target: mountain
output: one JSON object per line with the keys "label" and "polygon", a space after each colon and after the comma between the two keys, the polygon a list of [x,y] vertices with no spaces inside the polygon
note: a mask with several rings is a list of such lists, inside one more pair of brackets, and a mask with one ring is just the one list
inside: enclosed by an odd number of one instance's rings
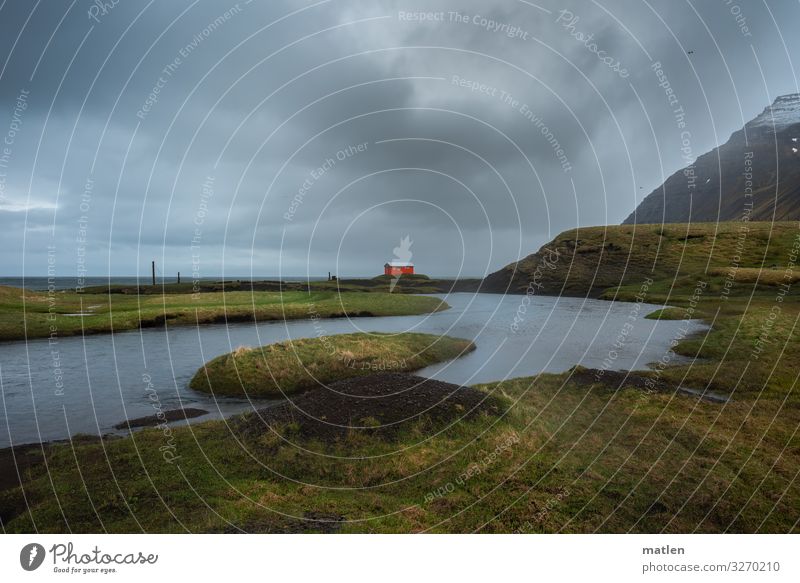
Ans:
{"label": "mountain", "polygon": [[749,295],[755,290],[765,291],[774,298],[778,284],[800,279],[792,270],[789,279],[785,277],[800,237],[797,222],[750,222],[745,226],[739,222],[655,225],[628,225],[580,228],[563,232],[537,252],[509,265],[485,278],[479,291],[535,295],[551,295],[612,297],[619,286],[629,286],[626,294],[635,293],[646,285],[649,298],[655,291],[681,294],[692,289],[699,279],[708,283],[707,292],[719,295]]}
{"label": "mountain", "polygon": [[670,176],[663,185],[649,194],[622,224],[647,224],[724,221],[729,220],[758,220],[763,221],[800,219],[800,119],[800,93],[779,97],[758,116],[732,135],[725,144],[697,158],[694,163]]}

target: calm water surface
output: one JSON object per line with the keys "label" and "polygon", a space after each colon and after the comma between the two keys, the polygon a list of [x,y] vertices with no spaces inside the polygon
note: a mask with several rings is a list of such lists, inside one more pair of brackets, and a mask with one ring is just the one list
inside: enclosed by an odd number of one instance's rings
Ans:
{"label": "calm water surface", "polygon": [[[615,350],[614,369],[641,369],[662,357],[685,323],[677,321],[651,321],[642,318],[659,306],[610,302],[577,298],[537,297],[520,313],[522,297],[467,293],[442,296],[453,308],[436,314],[417,316],[278,322],[259,324],[247,323],[123,332],[111,335],[63,338],[53,345],[44,340],[0,344],[0,447],[69,437],[77,433],[99,434],[113,432],[113,426],[125,419],[153,414],[153,394],[164,410],[192,406],[211,411],[198,422],[264,406],[270,402],[215,397],[190,390],[187,383],[203,362],[243,345],[254,346],[285,340],[362,331],[397,332],[412,331],[474,339],[478,350],[462,358],[423,369],[418,374],[460,384],[474,384],[540,373],[563,371],[577,364],[596,368]],[[634,324],[621,348],[613,346],[626,322]],[[700,322],[690,324],[689,332],[700,331],[705,327]],[[511,329],[515,315],[522,318],[516,330]],[[56,379],[57,368],[63,378]]]}

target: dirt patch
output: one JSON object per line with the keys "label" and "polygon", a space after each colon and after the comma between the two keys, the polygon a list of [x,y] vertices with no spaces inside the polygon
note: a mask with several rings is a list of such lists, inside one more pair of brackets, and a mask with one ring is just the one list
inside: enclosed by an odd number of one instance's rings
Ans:
{"label": "dirt patch", "polygon": [[207,410],[192,408],[185,408],[165,411],[161,413],[128,420],[117,424],[113,427],[119,430],[137,427],[154,427],[164,422],[168,422],[186,420],[208,414]]}
{"label": "dirt patch", "polygon": [[459,419],[470,419],[482,413],[496,415],[503,411],[499,401],[476,389],[402,373],[384,373],[339,381],[304,393],[285,403],[242,416],[232,425],[243,438],[258,437],[273,428],[280,428],[303,437],[328,441],[340,440],[355,434],[390,439],[413,424],[422,421],[441,424]]}

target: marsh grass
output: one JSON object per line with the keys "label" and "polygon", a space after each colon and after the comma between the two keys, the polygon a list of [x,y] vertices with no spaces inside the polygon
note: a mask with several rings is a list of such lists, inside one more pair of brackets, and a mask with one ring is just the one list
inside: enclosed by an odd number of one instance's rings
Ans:
{"label": "marsh grass", "polygon": [[[50,294],[0,286],[0,340],[16,340],[48,337],[54,328],[57,336],[69,336],[84,333],[91,334],[167,325],[192,325],[229,322],[285,320],[308,318],[311,310],[319,317],[415,315],[448,309],[448,305],[437,298],[397,294],[324,291],[316,292],[251,292],[237,291],[190,294],[78,294],[71,292],[57,292]],[[71,315],[84,312],[84,317]]]}

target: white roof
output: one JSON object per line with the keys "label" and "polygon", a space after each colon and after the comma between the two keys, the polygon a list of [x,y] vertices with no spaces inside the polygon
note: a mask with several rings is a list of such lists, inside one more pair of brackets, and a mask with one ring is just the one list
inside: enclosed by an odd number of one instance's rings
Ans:
{"label": "white roof", "polygon": [[405,262],[393,260],[388,263],[389,266],[394,267],[413,267],[413,263],[409,262]]}

